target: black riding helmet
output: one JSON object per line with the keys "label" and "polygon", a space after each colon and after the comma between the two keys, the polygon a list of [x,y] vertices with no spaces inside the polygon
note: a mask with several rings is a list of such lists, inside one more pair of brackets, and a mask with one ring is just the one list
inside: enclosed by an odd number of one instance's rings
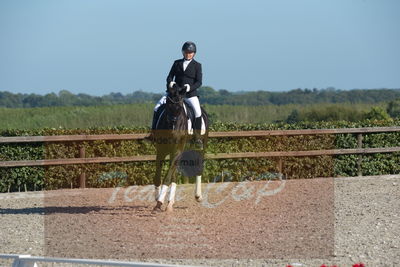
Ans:
{"label": "black riding helmet", "polygon": [[196,53],[196,47],[195,43],[191,42],[192,41],[188,41],[183,44],[182,49],[183,52],[187,52],[192,53],[190,52]]}

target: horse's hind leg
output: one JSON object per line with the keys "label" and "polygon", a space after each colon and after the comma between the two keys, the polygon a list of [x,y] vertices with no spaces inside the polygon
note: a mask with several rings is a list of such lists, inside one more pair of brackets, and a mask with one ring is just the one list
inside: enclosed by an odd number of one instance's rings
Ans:
{"label": "horse's hind leg", "polygon": [[160,186],[161,184],[161,176],[162,164],[162,160],[164,160],[165,156],[163,156],[159,153],[157,153],[156,160],[156,171],[154,179],[154,185],[156,188]]}
{"label": "horse's hind leg", "polygon": [[196,201],[200,202],[202,199],[201,181],[202,176],[201,175],[197,175],[199,176],[196,176],[195,195],[195,197]]}
{"label": "horse's hind leg", "polygon": [[[202,180],[202,175],[198,175],[196,176],[195,193],[195,197],[196,201],[201,202],[202,200],[202,190],[201,186]],[[203,148],[201,152],[201,159],[203,160],[202,164],[204,164],[204,159],[205,151],[207,147],[208,137],[208,130],[204,136],[203,134]]]}
{"label": "horse's hind leg", "polygon": [[156,205],[153,210],[157,210],[161,211],[161,207],[163,204],[168,191],[168,186],[164,185],[161,185],[159,189],[159,193],[157,198],[157,202]]}

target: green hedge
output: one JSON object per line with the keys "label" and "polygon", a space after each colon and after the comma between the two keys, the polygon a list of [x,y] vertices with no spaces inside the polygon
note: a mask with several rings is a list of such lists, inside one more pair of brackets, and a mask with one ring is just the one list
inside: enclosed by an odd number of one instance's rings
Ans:
{"label": "green hedge", "polygon": [[[83,164],[42,167],[28,167],[0,168],[0,192],[24,190],[34,190],[79,187],[79,174],[85,171],[87,187],[106,187],[151,184],[155,170],[154,162],[133,162],[131,163]],[[83,145],[86,150],[86,157],[120,157],[151,154],[155,153],[154,146],[141,140],[117,141],[65,142],[43,143],[7,144],[0,144],[0,160],[22,160],[68,158],[79,157],[79,147]],[[233,138],[210,138],[207,153],[274,151],[316,150],[320,149],[351,148],[357,147],[357,134],[340,134],[334,135],[275,136],[261,137]],[[283,172],[290,179],[303,178],[341,176],[357,176],[357,155],[346,155],[344,156],[289,157],[283,159]],[[246,179],[251,180],[266,177],[270,174],[277,172],[277,159],[271,158],[262,159],[238,159],[208,160],[205,165],[203,180],[210,182],[221,179],[238,181]],[[350,123],[345,121],[312,123],[303,122],[296,124],[254,124],[214,123],[211,128],[212,131],[278,130],[371,127],[400,126],[400,120],[387,120],[383,121],[364,121],[356,123]],[[148,132],[146,128],[113,127],[112,128],[66,129],[18,130],[9,130],[0,132],[0,136],[70,135],[81,134],[119,134]],[[400,173],[400,153],[364,155],[362,165],[364,175],[395,174]],[[379,147],[400,146],[400,133],[364,134],[363,147]],[[186,180],[180,176],[180,182]]]}

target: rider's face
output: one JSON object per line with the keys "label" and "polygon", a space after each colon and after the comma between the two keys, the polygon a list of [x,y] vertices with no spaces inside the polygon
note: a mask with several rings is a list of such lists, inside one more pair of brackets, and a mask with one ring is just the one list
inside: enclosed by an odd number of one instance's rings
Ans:
{"label": "rider's face", "polygon": [[182,51],[183,55],[186,60],[190,60],[193,59],[193,58],[195,54],[194,52],[190,52]]}

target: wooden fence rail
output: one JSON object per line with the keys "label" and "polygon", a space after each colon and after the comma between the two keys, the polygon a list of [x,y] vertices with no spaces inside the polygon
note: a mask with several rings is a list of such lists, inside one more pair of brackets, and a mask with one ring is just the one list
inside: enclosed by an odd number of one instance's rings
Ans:
{"label": "wooden fence rail", "polygon": [[[225,137],[246,137],[269,136],[280,136],[303,135],[332,134],[364,134],[371,133],[394,132],[400,132],[400,127],[394,126],[396,127],[376,127],[354,128],[330,129],[313,129],[291,130],[270,130],[248,131],[237,131],[215,132],[210,132],[208,136],[212,138]],[[55,142],[78,141],[114,140],[135,140],[144,138],[149,135],[146,133],[140,133],[136,134],[114,134],[92,135],[68,135],[46,136],[28,136],[6,137],[0,137],[0,143],[21,143],[44,142]]]}
{"label": "wooden fence rail", "polygon": [[[354,149],[343,149],[321,150],[291,151],[260,152],[221,153],[211,154],[205,154],[205,159],[224,159],[247,158],[287,157],[302,157],[313,156],[336,155],[361,154],[386,153],[400,152],[400,147],[390,147],[388,148],[376,148]],[[82,158],[55,159],[39,160],[30,160],[8,161],[0,161],[0,167],[14,167],[37,166],[65,165],[78,164],[103,163],[130,162],[151,161],[155,161],[156,157],[155,155],[139,155],[141,156],[119,157],[104,157]]]}
{"label": "wooden fence rail", "polygon": [[[293,130],[246,131],[210,132],[209,136],[212,138],[241,137],[281,136],[306,135],[337,134],[357,134],[358,148],[348,149],[314,150],[298,151],[251,152],[206,154],[205,159],[223,159],[246,158],[254,158],[277,157],[279,160],[278,166],[282,166],[282,158],[287,157],[305,157],[310,156],[337,155],[358,154],[358,174],[362,175],[361,164],[362,154],[400,152],[400,147],[368,148],[362,148],[363,134],[376,133],[400,132],[400,127],[377,127],[355,128],[331,129],[315,129]],[[147,155],[124,157],[106,157],[86,158],[84,148],[80,148],[80,158],[58,159],[36,160],[0,161],[0,167],[44,166],[57,165],[79,164],[100,163],[125,162],[154,161],[156,155]],[[0,137],[0,143],[17,143],[50,142],[90,141],[101,140],[136,140],[145,138],[148,134],[144,133],[138,134],[117,134],[95,135],[71,135],[49,136],[29,136],[7,137]],[[83,173],[80,180],[81,187],[84,187],[85,181],[85,174]]]}

